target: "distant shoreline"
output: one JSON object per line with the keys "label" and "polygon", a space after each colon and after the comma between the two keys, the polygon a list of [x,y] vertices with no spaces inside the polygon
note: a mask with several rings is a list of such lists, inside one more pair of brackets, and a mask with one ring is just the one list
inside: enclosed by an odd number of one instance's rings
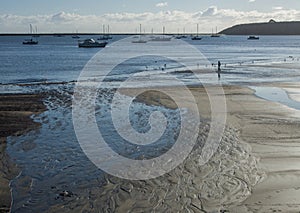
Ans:
{"label": "distant shoreline", "polygon": [[220,34],[231,35],[264,35],[268,36],[268,35],[272,36],[279,35],[277,36],[291,35],[295,36],[300,35],[300,21],[282,22],[276,22],[275,20],[271,19],[270,22],[241,24],[230,27],[221,31]]}

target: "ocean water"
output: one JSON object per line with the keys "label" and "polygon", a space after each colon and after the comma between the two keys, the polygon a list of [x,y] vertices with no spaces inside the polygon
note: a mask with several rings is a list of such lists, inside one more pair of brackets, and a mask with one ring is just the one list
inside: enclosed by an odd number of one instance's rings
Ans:
{"label": "ocean water", "polygon": [[[245,36],[223,36],[219,38],[212,38],[208,36],[199,41],[193,41],[189,39],[185,39],[185,41],[197,48],[207,58],[210,63],[216,64],[219,59],[223,65],[222,83],[226,83],[249,82],[297,80],[298,74],[298,69],[289,68],[285,68],[278,69],[266,67],[262,67],[258,70],[254,65],[263,65],[282,62],[289,63],[293,62],[297,63],[300,57],[300,36],[261,36],[258,41],[247,40]],[[0,36],[0,76],[1,74],[0,84],[36,83],[47,82],[67,82],[76,80],[85,65],[100,49],[86,49],[77,47],[77,40],[69,36],[60,37],[46,36],[42,36],[38,39],[40,44],[31,46],[22,45],[22,41],[28,37],[16,36],[10,37]],[[161,68],[166,63],[163,61],[156,63],[154,62],[158,60],[149,60],[147,66]],[[125,37],[126,36],[114,36],[110,43]],[[203,76],[203,80],[209,81],[209,77]],[[92,37],[96,39],[97,35]],[[120,75],[125,73],[117,73]]]}
{"label": "ocean water", "polygon": [[[259,40],[247,40],[247,36],[223,36],[219,38],[212,38],[205,35],[201,41],[193,41],[188,38],[184,40],[198,49],[210,63],[215,65],[219,59],[222,64],[222,83],[257,82],[290,81],[295,81],[299,80],[298,75],[300,52],[300,36],[261,36]],[[40,44],[32,46],[22,45],[22,41],[28,37],[17,36],[11,37],[1,36],[0,39],[0,85],[7,84],[13,85],[16,84],[23,84],[53,82],[66,82],[75,81],[86,64],[100,49],[86,49],[77,47],[77,40],[67,36],[62,37],[44,36],[38,38]],[[151,58],[147,61],[136,65],[131,64],[131,68],[124,69],[117,75],[123,75],[131,69],[134,71],[145,71],[145,66],[148,66],[148,72],[155,70],[160,70],[166,63],[168,68],[173,68],[177,67],[162,59],[159,61]],[[294,64],[294,66],[275,68],[276,63]],[[110,43],[126,37],[127,36],[114,36]],[[205,81],[209,81],[210,77],[203,75],[201,78]],[[141,48],[138,46],[131,45],[130,49]],[[162,42],[158,45],[168,45],[168,42]],[[89,38],[93,36],[86,36],[79,39]],[[2,87],[1,91],[7,89]],[[96,39],[97,35],[92,37]]]}
{"label": "ocean water", "polygon": [[[33,118],[42,124],[41,128],[22,136],[9,138],[7,150],[12,159],[17,163],[21,170],[20,174],[11,182],[13,197],[13,212],[43,212],[56,205],[61,205],[66,201],[60,194],[64,191],[72,192],[76,196],[69,198],[70,200],[89,196],[89,188],[100,187],[104,182],[105,173],[97,168],[84,154],[76,137],[72,120],[72,95],[75,83],[85,66],[98,52],[104,50],[77,48],[77,41],[69,36],[60,37],[44,36],[38,38],[39,44],[35,46],[22,45],[22,41],[27,38],[22,36],[8,37],[1,36],[0,41],[0,93],[29,92],[35,92],[48,94],[44,101],[48,110]],[[300,80],[300,36],[261,36],[259,41],[248,41],[246,36],[223,36],[219,38],[213,38],[206,36],[200,41],[183,40],[203,53],[204,61],[194,61],[192,56],[188,55],[187,60],[192,67],[203,66],[213,71],[197,74],[201,81],[209,83],[216,78],[217,60],[222,62],[222,70],[220,82],[224,84],[237,84],[250,85],[262,82],[291,82]],[[166,74],[171,73],[186,84],[195,84],[195,79],[192,73],[187,72],[183,65],[173,60],[155,55],[145,55],[129,60],[125,63],[117,64],[109,75],[104,78],[105,83],[103,88],[99,88],[95,111],[98,124],[112,149],[120,154],[133,159],[153,158],[167,151],[173,145],[180,130],[179,111],[158,106],[151,106],[138,102],[133,102],[130,107],[129,115],[132,127],[139,132],[147,132],[150,128],[148,120],[151,112],[160,111],[167,117],[168,124],[164,133],[160,140],[151,146],[144,147],[136,145],[128,144],[114,131],[109,112],[110,104],[116,88],[125,80],[134,74],[139,74],[134,86],[143,86],[154,76],[158,76],[158,84],[165,86],[174,83],[165,78]],[[107,47],[113,46],[113,42],[123,39],[126,36],[114,36]],[[128,51],[138,51],[142,46],[129,44]],[[160,48],[167,48],[168,43],[159,42]],[[117,57],[125,53],[117,50],[114,53]],[[95,76],[102,73],[100,69]],[[113,58],[108,62],[114,62]]]}

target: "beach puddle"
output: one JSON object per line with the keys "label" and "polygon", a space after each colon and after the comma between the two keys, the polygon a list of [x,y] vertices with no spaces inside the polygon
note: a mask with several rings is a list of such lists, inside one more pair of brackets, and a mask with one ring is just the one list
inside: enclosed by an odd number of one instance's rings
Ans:
{"label": "beach puddle", "polygon": [[300,110],[300,102],[297,101],[290,98],[288,92],[281,88],[277,87],[249,87],[254,90],[255,90],[255,95],[263,99],[270,101],[279,103],[284,105],[290,108],[297,109],[295,110]]}

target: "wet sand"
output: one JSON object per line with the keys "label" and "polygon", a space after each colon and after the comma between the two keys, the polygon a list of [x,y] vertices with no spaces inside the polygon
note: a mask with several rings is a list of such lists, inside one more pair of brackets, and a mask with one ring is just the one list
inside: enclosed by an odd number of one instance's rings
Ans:
{"label": "wet sand", "polygon": [[179,166],[170,172],[158,178],[140,181],[126,180],[106,175],[105,184],[98,187],[84,189],[86,193],[80,192],[73,196],[63,198],[65,202],[51,207],[48,212],[121,212],[205,212],[227,210],[235,203],[240,203],[246,199],[250,195],[253,188],[263,177],[263,172],[257,168],[257,161],[255,157],[251,155],[250,148],[248,145],[240,141],[238,133],[235,129],[228,127],[225,131],[220,146],[218,150],[208,163],[202,166],[199,161],[199,157],[201,153],[201,145],[206,139],[209,128],[209,124],[203,124],[198,138],[198,142],[194,149],[187,159]]}
{"label": "wet sand", "polygon": [[[250,154],[254,156],[259,160],[258,167],[265,173],[263,178],[260,183],[251,188],[251,193],[245,201],[239,202],[234,202],[227,206],[227,210],[231,212],[299,212],[300,206],[300,180],[298,176],[300,175],[300,166],[299,162],[300,154],[300,134],[299,130],[300,124],[300,112],[278,103],[270,102],[256,97],[253,90],[234,86],[224,86],[227,105],[227,124],[235,129],[239,132],[240,140],[246,142],[251,148]],[[201,116],[208,118],[210,113],[207,105],[208,101],[203,88],[191,88],[192,91],[199,105],[199,109]],[[269,86],[274,86],[282,88],[291,93],[290,96],[297,100],[299,93],[294,93],[300,86],[297,84],[274,84]],[[162,103],[169,105],[161,99],[156,97],[151,100],[148,96],[146,100],[157,104]],[[174,88],[169,88],[176,94],[177,90]],[[182,97],[183,102],[186,97]],[[190,104],[186,103],[187,107]]]}
{"label": "wet sand", "polygon": [[12,161],[9,157],[6,152],[6,138],[9,136],[15,136],[23,134],[33,129],[38,128],[40,124],[32,121],[31,117],[32,115],[40,113],[46,109],[42,102],[42,95],[26,94],[1,94],[0,97],[0,212],[9,212],[11,204],[11,194],[9,184],[11,179],[13,179],[18,173],[18,168]]}
{"label": "wet sand", "polygon": [[[234,121],[241,131],[241,136],[247,143],[251,145],[253,153],[260,158],[260,162],[259,166],[266,172],[266,177],[263,182],[255,186],[251,196],[238,207],[234,212],[299,212],[300,206],[300,179],[299,181],[300,167],[299,161],[300,153],[300,134],[299,130],[300,124],[300,115],[299,111],[287,107],[278,103],[273,103],[251,96],[247,96],[241,101],[242,96],[232,96],[228,101],[229,114],[233,115],[229,121]],[[267,85],[293,90],[299,88],[299,85],[293,83],[289,84],[279,84]]]}
{"label": "wet sand", "polygon": [[[132,181],[120,179],[106,175],[105,184],[99,183],[99,187],[79,186],[75,194],[68,192],[62,194],[63,200],[56,205],[49,207],[48,212],[130,212],[216,212],[220,210],[227,210],[231,212],[299,212],[300,206],[300,182],[298,176],[300,172],[300,165],[298,161],[300,157],[300,113],[296,110],[288,108],[280,104],[267,101],[256,97],[253,90],[246,88],[234,86],[224,86],[225,95],[227,103],[227,126],[218,150],[207,164],[201,166],[197,160],[201,152],[201,146],[205,140],[209,128],[210,110],[208,98],[205,91],[202,87],[192,87],[191,90],[198,104],[202,120],[201,133],[198,138],[198,142],[190,156],[186,159],[184,163],[169,173],[159,178],[145,181]],[[139,100],[148,104],[163,105],[174,109],[174,103],[167,98],[154,92],[151,92],[140,96]],[[172,93],[180,98],[187,108],[190,104],[177,88],[168,88]],[[299,86],[292,84],[273,85],[294,91]],[[29,101],[34,101],[30,104],[38,103],[40,99],[34,96],[23,97]],[[28,109],[27,116],[39,111],[43,108],[36,107],[37,111]],[[123,94],[130,94],[130,90],[123,90]],[[16,102],[16,106],[23,105],[24,99],[21,104]],[[3,106],[5,102],[0,99]],[[38,127],[38,123],[32,125]]]}

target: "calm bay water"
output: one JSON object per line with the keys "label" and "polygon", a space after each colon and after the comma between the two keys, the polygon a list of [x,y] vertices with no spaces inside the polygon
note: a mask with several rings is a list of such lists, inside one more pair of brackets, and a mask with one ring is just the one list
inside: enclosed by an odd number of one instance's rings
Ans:
{"label": "calm bay water", "polygon": [[[100,187],[103,180],[104,173],[93,165],[83,153],[76,138],[72,121],[72,114],[71,103],[74,84],[87,62],[100,50],[77,48],[77,41],[69,36],[62,37],[42,36],[38,39],[40,45],[32,46],[22,45],[22,41],[27,37],[14,36],[16,37],[0,37],[0,93],[28,91],[42,92],[49,95],[44,101],[49,110],[33,118],[42,124],[40,129],[19,137],[11,137],[8,141],[7,151],[21,169],[20,175],[13,180],[11,185],[13,190],[13,212],[44,212],[52,206],[61,204],[65,201],[58,195],[64,191],[70,191],[77,195],[69,199],[75,199],[79,197],[88,197],[89,189],[93,187]],[[216,64],[219,59],[222,63],[222,72],[221,83],[226,84],[248,84],[262,82],[300,81],[300,36],[261,36],[259,41],[248,41],[246,36],[223,36],[219,38],[204,37],[201,41],[185,40],[199,49],[208,60],[210,64]],[[155,106],[147,106],[137,102],[132,104],[131,110],[133,127],[143,132],[149,129],[148,118],[149,113],[157,110],[163,112],[172,122],[161,141],[145,150],[138,146],[120,146],[114,143],[120,141],[119,137],[113,130],[107,113],[114,90],[105,88],[101,92],[97,102],[97,118],[106,137],[111,140],[110,145],[116,150],[123,155],[135,158],[139,158],[147,153],[154,156],[167,150],[174,142],[173,136],[177,134],[180,123],[177,111]],[[107,81],[113,85],[115,81],[120,81],[135,72],[145,71],[154,74],[159,73],[164,66],[173,71],[181,68],[178,63],[162,58],[153,57],[135,59],[124,66],[118,66]],[[193,83],[192,79],[184,72],[177,75],[186,82]],[[202,80],[208,82],[214,73],[201,75]],[[124,38],[124,36],[115,36],[111,42]]]}
{"label": "calm bay water", "polygon": [[[223,36],[219,38],[212,38],[205,35],[201,41],[193,41],[189,39],[184,40],[199,49],[210,62],[216,64],[219,59],[223,65],[228,65],[222,68],[224,72],[223,79],[223,83],[251,82],[264,81],[281,81],[298,80],[293,77],[298,77],[298,69],[288,68],[277,69],[265,67],[260,67],[259,70],[253,65],[262,64],[264,65],[276,62],[282,62],[287,59],[286,63],[299,61],[300,55],[300,36],[261,36],[259,41],[255,41],[247,40],[247,36]],[[8,37],[2,36],[0,39],[0,76],[1,74],[0,84],[34,83],[45,82],[68,82],[76,80],[85,65],[100,49],[86,49],[77,47],[77,40],[67,36],[62,37],[42,36],[39,39],[39,45],[33,46],[22,45],[22,41],[28,37],[17,36],[13,37]],[[165,62],[163,61],[159,64],[149,61],[147,66],[162,66]],[[124,38],[124,36],[115,36],[111,42]],[[144,65],[139,68],[144,70]],[[89,38],[87,36],[80,39]],[[94,35],[94,40],[98,37]]]}

